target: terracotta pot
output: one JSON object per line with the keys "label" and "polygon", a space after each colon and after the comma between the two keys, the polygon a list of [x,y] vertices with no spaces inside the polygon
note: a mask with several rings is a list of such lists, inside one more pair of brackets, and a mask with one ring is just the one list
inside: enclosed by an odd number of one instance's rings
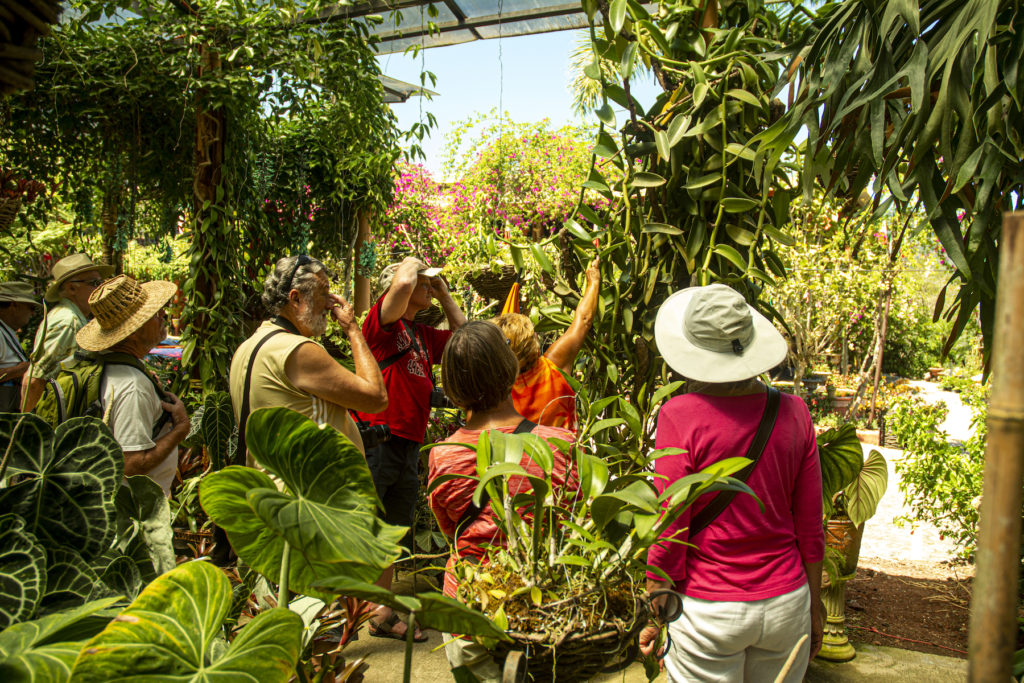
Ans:
{"label": "terracotta pot", "polygon": [[855,573],[858,561],[863,529],[863,524],[857,528],[849,518],[843,516],[833,516],[827,521],[825,539],[826,545],[837,550],[842,554],[844,561],[840,567],[842,578],[849,578]]}

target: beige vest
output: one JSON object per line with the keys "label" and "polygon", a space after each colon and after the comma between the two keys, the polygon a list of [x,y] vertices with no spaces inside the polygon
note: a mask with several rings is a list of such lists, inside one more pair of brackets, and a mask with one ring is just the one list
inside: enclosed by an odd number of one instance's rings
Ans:
{"label": "beige vest", "polygon": [[[318,343],[308,338],[287,332],[274,334],[260,349],[255,360],[251,382],[250,399],[250,414],[260,408],[269,407],[286,407],[308,417],[318,424],[333,427],[350,439],[360,452],[365,451],[356,425],[345,408],[319,398],[294,387],[288,379],[285,370],[286,361],[293,351],[304,343]],[[269,321],[264,321],[254,334],[239,346],[232,359],[229,378],[230,392],[236,420],[240,417],[247,366],[254,346],[270,332],[281,328]],[[247,465],[257,467],[251,455],[247,454]]]}

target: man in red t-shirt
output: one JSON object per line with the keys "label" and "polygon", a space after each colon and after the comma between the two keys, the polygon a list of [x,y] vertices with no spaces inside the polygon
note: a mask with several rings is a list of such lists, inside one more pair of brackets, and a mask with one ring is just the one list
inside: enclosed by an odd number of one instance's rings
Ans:
{"label": "man in red t-shirt", "polygon": [[[368,313],[362,328],[363,334],[382,371],[389,398],[387,410],[376,414],[359,413],[359,418],[372,425],[387,424],[391,433],[391,438],[366,451],[366,458],[379,496],[385,508],[384,518],[388,523],[412,527],[419,488],[419,452],[424,440],[430,409],[430,396],[433,389],[432,365],[439,362],[445,346],[452,333],[466,322],[466,317],[453,299],[437,268],[429,268],[417,259],[410,257],[385,268],[380,277],[380,285],[385,292]],[[405,627],[389,607],[380,607],[378,619],[370,622],[370,635],[405,639]],[[440,330],[413,321],[415,314],[431,306],[431,298],[436,298],[444,311],[451,330]],[[389,568],[382,577],[381,584],[390,589],[394,568]],[[411,533],[405,537],[407,543],[411,542]]]}

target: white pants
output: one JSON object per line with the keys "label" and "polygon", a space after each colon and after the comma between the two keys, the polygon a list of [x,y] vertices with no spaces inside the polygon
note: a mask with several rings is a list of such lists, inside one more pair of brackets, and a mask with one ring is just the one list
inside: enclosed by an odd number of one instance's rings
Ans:
{"label": "white pants", "polygon": [[489,650],[475,641],[467,640],[453,636],[449,633],[442,633],[447,657],[451,668],[455,669],[463,666],[469,669],[480,683],[500,683],[502,679],[502,671],[494,660]]}
{"label": "white pants", "polygon": [[[809,587],[805,586],[777,597],[751,602],[708,601],[684,596],[682,600],[682,614],[668,626],[671,643],[664,662],[672,683],[706,682],[738,683],[742,682],[773,683],[801,637],[811,632]],[[808,662],[810,643],[809,639],[803,643],[785,683],[797,683],[802,681]]]}

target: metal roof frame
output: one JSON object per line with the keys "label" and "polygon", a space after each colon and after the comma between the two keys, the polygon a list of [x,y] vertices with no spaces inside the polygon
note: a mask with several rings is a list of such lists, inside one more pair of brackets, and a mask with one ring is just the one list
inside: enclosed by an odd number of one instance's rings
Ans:
{"label": "metal roof frame", "polygon": [[[366,0],[351,4],[339,4],[306,18],[307,21],[362,20],[368,15],[383,15],[385,21],[373,25],[371,30],[380,40],[377,49],[379,55],[400,52],[413,45],[425,48],[449,45],[477,40],[586,28],[588,21],[580,2],[561,0]],[[428,16],[432,6],[437,16]],[[429,26],[431,22],[437,27],[433,32]]]}

